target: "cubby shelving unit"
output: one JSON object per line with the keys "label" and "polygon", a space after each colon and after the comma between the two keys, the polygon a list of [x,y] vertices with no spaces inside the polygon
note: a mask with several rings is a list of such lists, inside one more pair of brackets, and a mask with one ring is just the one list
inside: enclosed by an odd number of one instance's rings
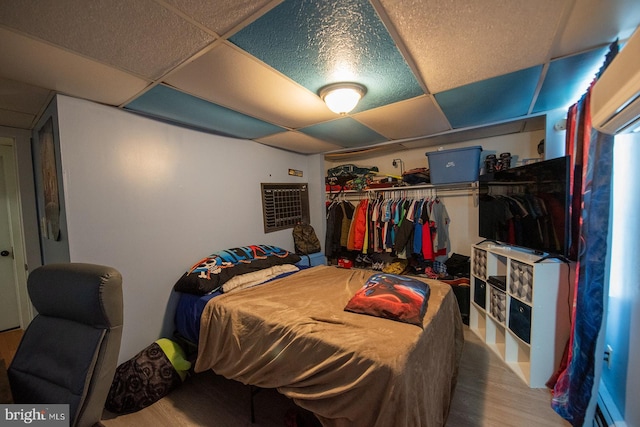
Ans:
{"label": "cubby shelving unit", "polygon": [[540,261],[541,256],[521,249],[489,242],[472,245],[470,329],[477,335],[531,388],[542,388],[559,365],[570,332],[570,290],[569,265],[557,259],[551,258]]}

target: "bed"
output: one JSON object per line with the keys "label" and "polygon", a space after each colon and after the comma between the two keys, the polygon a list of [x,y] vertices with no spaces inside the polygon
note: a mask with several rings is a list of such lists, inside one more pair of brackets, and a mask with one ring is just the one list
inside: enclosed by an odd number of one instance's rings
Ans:
{"label": "bed", "polygon": [[433,280],[419,278],[429,289],[428,304],[420,326],[380,317],[345,311],[345,306],[375,272],[371,270],[343,269],[331,266],[316,266],[239,291],[219,294],[204,301],[203,297],[193,298],[202,307],[198,337],[198,347],[195,372],[211,370],[230,379],[263,388],[274,388],[292,399],[299,406],[313,412],[324,426],[441,426],[445,424],[456,382],[463,341],[462,321],[455,297],[449,285]]}

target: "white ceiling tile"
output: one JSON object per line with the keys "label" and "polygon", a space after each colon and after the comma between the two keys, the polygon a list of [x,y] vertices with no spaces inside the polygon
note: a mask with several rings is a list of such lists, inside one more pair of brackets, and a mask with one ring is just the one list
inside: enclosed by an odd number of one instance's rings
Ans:
{"label": "white ceiling tile", "polygon": [[257,139],[255,141],[268,145],[304,154],[315,154],[342,148],[342,147],[320,140],[299,132],[293,131],[289,131],[268,136],[263,138]]}
{"label": "white ceiling tile", "polygon": [[212,1],[192,0],[164,0],[168,3],[172,5],[204,26],[210,29],[219,35],[223,35],[250,16],[263,11],[267,5],[275,6],[282,1],[264,0],[216,0]]}
{"label": "white ceiling tile", "polygon": [[430,92],[434,93],[541,64],[547,60],[563,8],[570,4],[572,0],[496,0],[444,2],[440,0],[412,0],[408,1],[380,0],[396,31],[402,39]]}
{"label": "white ceiling tile", "polygon": [[41,110],[43,106],[52,95],[50,90],[35,86],[29,85],[19,81],[4,78],[0,77],[0,110],[13,110],[19,113],[27,113],[33,115],[37,115]]}
{"label": "white ceiling tile", "polygon": [[80,98],[84,98],[111,105],[120,105],[146,87],[149,83],[144,80],[99,63],[22,35],[0,28],[0,67],[3,77],[13,80],[18,80],[30,85],[48,88],[58,92]]}
{"label": "white ceiling tile", "polygon": [[23,129],[31,129],[34,124],[34,122],[36,115],[33,114],[16,112],[16,111],[7,110],[0,108],[0,126],[4,126],[9,127]]}
{"label": "white ceiling tile", "polygon": [[402,143],[403,146],[409,149],[416,148],[439,146],[472,140],[479,140],[485,138],[522,132],[526,121],[517,121],[489,126],[484,126],[461,131],[454,131],[418,140]]}
{"label": "white ceiling tile", "polygon": [[115,67],[152,79],[159,77],[213,41],[215,37],[152,0],[112,0],[106,1],[60,0],[53,1],[31,0],[12,1],[2,0],[0,4],[0,23],[56,45]]}
{"label": "white ceiling tile", "polygon": [[561,30],[561,37],[552,52],[552,58],[558,58],[597,47],[602,45],[603,41],[612,42],[617,38],[628,38],[640,24],[640,0],[611,0],[604,2],[600,0],[576,0],[567,23]]}
{"label": "white ceiling tile", "polygon": [[318,96],[278,73],[266,65],[229,44],[222,44],[215,48],[168,76],[165,81],[172,86],[215,103],[281,126],[292,128],[301,128],[320,121],[335,119],[336,115],[330,111]]}
{"label": "white ceiling tile", "polygon": [[361,160],[379,156],[390,153],[397,153],[406,149],[402,144],[394,142],[392,143],[387,143],[353,149],[349,149],[337,151],[331,153],[325,154],[325,159],[336,162],[340,161],[347,162],[352,162],[356,159]]}
{"label": "white ceiling tile", "polygon": [[435,105],[431,97],[427,95],[399,102],[353,115],[354,118],[389,139],[400,139],[417,137],[442,132],[452,128],[442,113]]}

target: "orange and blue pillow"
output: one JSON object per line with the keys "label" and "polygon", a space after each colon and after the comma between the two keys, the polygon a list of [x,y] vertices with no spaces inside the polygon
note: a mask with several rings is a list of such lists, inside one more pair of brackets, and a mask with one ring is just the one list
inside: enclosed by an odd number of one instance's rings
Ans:
{"label": "orange and blue pillow", "polygon": [[238,247],[216,252],[198,261],[178,280],[174,286],[175,291],[200,295],[205,295],[221,289],[223,284],[235,276],[253,272],[277,265],[294,264],[301,260],[299,256],[284,249],[274,246],[261,244]]}
{"label": "orange and blue pillow", "polygon": [[411,277],[385,273],[379,273],[371,276],[361,289],[357,291],[345,307],[346,311],[374,316],[412,324],[422,327],[422,323],[427,309],[430,292],[429,285]]}

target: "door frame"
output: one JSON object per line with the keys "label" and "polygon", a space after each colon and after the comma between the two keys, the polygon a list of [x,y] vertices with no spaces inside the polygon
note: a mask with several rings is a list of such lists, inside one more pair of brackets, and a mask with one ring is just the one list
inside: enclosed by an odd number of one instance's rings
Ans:
{"label": "door frame", "polygon": [[[25,329],[33,318],[35,313],[28,294],[27,285],[27,279],[29,272],[41,265],[35,201],[35,191],[33,181],[33,170],[31,156],[30,131],[3,127],[0,126],[0,144],[9,147],[12,154],[13,164],[7,182],[7,193],[10,200],[11,222],[11,228],[14,240],[13,245],[16,287],[18,300],[18,308],[21,328]],[[25,228],[26,223],[30,226]]]}

